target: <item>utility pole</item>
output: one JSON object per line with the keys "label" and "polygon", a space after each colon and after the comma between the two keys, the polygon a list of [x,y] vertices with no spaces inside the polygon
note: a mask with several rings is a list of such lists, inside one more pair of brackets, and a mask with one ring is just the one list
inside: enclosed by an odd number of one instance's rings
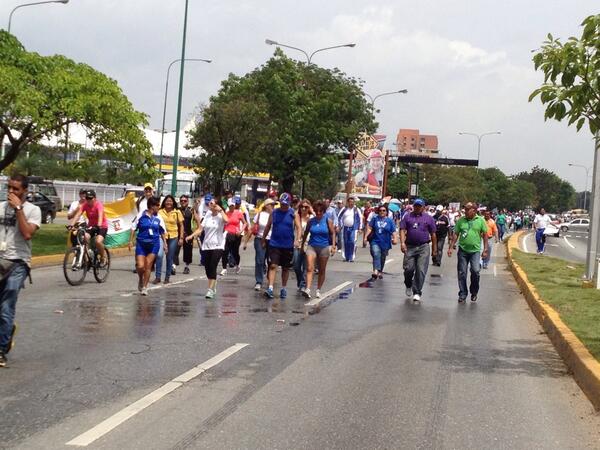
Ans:
{"label": "utility pole", "polygon": [[593,282],[595,274],[598,277],[597,268],[598,264],[597,257],[599,251],[600,215],[600,131],[595,134],[595,145],[593,171],[592,186],[592,192],[590,208],[590,227],[586,258],[585,275],[585,280],[589,282]]}

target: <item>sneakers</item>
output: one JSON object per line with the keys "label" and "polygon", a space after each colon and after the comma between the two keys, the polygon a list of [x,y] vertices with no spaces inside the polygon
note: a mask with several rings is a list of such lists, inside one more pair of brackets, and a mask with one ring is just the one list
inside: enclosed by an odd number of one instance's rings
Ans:
{"label": "sneakers", "polygon": [[189,267],[186,266],[183,271],[183,274],[186,275],[190,274],[190,272]]}
{"label": "sneakers", "polygon": [[163,283],[165,284],[169,284],[170,282],[170,278],[168,277],[166,277]]}
{"label": "sneakers", "polygon": [[413,302],[420,302],[421,300],[421,296],[418,294],[414,294],[412,298]]}
{"label": "sneakers", "polygon": [[141,291],[141,295],[143,296],[147,296],[148,294],[148,289],[146,288],[142,288]]}
{"label": "sneakers", "polygon": [[143,288],[143,280],[141,279],[139,279],[138,284],[138,291],[141,292]]}
{"label": "sneakers", "polygon": [[477,298],[477,294],[473,294],[472,296],[471,294],[471,302],[476,302],[478,297]]}
{"label": "sneakers", "polygon": [[156,285],[161,283],[160,277],[159,279],[158,277],[156,278],[152,281],[153,282],[151,283]]}
{"label": "sneakers", "polygon": [[227,274],[227,270],[225,267],[220,273],[221,276],[226,276]]}
{"label": "sneakers", "polygon": [[256,291],[260,291],[261,289],[261,285],[260,283],[256,283],[254,287],[255,292]]}
{"label": "sneakers", "polygon": [[235,274],[239,274],[241,272],[241,268],[238,264],[238,266],[236,266],[235,270]]}
{"label": "sneakers", "polygon": [[264,293],[265,297],[267,297],[269,299],[273,299],[274,297],[273,289],[271,288],[267,288]]}
{"label": "sneakers", "polygon": [[412,287],[407,287],[405,292],[407,297],[409,297],[413,296]]}
{"label": "sneakers", "polygon": [[213,299],[215,296],[215,291],[212,289],[208,289],[206,293],[205,298],[209,299]]}
{"label": "sneakers", "polygon": [[378,274],[375,274],[375,273],[371,275],[371,279],[374,280],[376,280],[378,278]]}
{"label": "sneakers", "polygon": [[321,294],[319,289],[317,289],[315,294],[316,298],[321,298]]}
{"label": "sneakers", "polygon": [[379,280],[383,279],[383,274],[381,271],[378,275],[378,279],[381,279]]}
{"label": "sneakers", "polygon": [[5,354],[3,351],[0,351],[0,367],[5,367],[7,362]]}
{"label": "sneakers", "polygon": [[282,300],[287,298],[287,289],[285,288],[281,288],[280,293],[280,297]]}
{"label": "sneakers", "polygon": [[458,301],[459,305],[461,303],[465,303],[466,299],[462,298],[459,298]]}
{"label": "sneakers", "polygon": [[176,275],[176,270],[174,267],[171,271],[171,275],[173,276]]}
{"label": "sneakers", "polygon": [[304,288],[302,291],[303,296],[307,299],[311,299],[311,293],[309,288]]}

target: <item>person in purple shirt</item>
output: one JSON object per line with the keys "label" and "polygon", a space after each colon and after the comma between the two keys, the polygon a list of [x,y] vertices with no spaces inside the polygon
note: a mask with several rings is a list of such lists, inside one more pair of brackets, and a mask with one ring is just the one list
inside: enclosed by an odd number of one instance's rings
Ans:
{"label": "person in purple shirt", "polygon": [[404,254],[403,266],[406,290],[406,296],[411,297],[415,303],[421,301],[422,290],[427,272],[431,253],[437,254],[436,226],[433,217],[424,212],[425,203],[423,199],[417,198],[413,204],[413,211],[405,214],[400,223],[400,234],[401,250]]}

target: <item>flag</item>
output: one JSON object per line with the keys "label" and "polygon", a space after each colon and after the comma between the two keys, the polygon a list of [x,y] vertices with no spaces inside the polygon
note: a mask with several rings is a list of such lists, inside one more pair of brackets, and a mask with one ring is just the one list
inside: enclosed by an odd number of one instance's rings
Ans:
{"label": "flag", "polygon": [[377,148],[381,150],[383,150],[386,139],[386,135],[382,134],[375,134],[371,137],[373,137],[377,143]]}
{"label": "flag", "polygon": [[128,244],[133,222],[137,215],[136,200],[134,192],[130,192],[124,198],[114,202],[104,204],[104,211],[108,224],[108,230],[105,242],[106,247],[111,248],[121,247]]}

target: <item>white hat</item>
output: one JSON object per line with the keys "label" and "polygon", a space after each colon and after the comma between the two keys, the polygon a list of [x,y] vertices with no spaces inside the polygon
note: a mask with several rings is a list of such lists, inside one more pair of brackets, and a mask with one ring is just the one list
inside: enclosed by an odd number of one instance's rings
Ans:
{"label": "white hat", "polygon": [[442,205],[437,205],[436,207],[436,211],[442,211],[444,209]]}
{"label": "white hat", "polygon": [[228,206],[235,206],[235,203],[233,198],[229,198],[227,202]]}

